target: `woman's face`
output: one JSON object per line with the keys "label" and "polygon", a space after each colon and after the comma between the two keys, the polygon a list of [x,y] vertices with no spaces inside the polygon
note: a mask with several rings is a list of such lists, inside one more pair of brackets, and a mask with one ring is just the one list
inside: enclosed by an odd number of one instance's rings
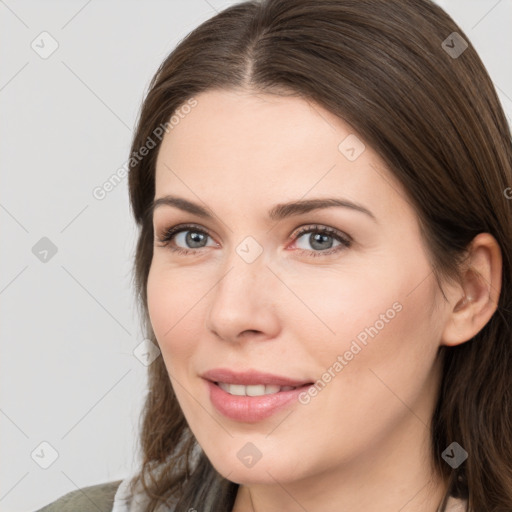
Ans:
{"label": "woman's face", "polygon": [[[365,145],[350,126],[320,106],[295,97],[215,90],[198,95],[193,107],[185,109],[163,139],[156,166],[156,199],[172,196],[182,202],[160,201],[154,210],[155,247],[147,287],[150,318],[172,385],[190,428],[217,471],[234,482],[249,484],[288,483],[332,474],[352,479],[380,471],[381,463],[406,461],[424,463],[429,457],[428,428],[440,375],[436,357],[442,334],[444,305],[420,238],[418,220],[402,188],[370,146]],[[165,247],[159,240],[174,226],[182,226]],[[210,380],[236,384],[221,387],[203,378],[208,371]],[[333,202],[314,209],[312,200]],[[301,389],[281,390],[287,382]],[[277,379],[251,373],[273,374]]]}

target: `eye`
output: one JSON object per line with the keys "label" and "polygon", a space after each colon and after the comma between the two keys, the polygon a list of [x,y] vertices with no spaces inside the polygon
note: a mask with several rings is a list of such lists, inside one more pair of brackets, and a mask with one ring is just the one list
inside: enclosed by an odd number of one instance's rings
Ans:
{"label": "eye", "polygon": [[[316,225],[301,228],[292,238],[299,247],[299,253],[314,257],[323,256],[339,252],[351,246],[353,240],[349,236],[333,228]],[[157,239],[161,244],[160,247],[166,247],[170,250],[179,254],[188,255],[198,254],[202,248],[208,247],[207,241],[210,236],[207,231],[192,224],[187,225],[179,225],[164,229]],[[218,246],[214,241],[210,246]],[[308,244],[314,249],[305,248]],[[305,238],[302,242],[300,238]]]}
{"label": "eye", "polygon": [[[180,225],[165,229],[163,233],[157,238],[161,243],[161,247],[166,247],[170,250],[179,254],[190,254],[197,253],[199,248],[200,249],[207,246],[204,244],[210,236],[207,232],[194,225]],[[183,245],[185,245],[185,247],[176,246],[171,243],[172,242]]]}
{"label": "eye", "polygon": [[[294,237],[296,240],[295,244],[299,244],[301,253],[309,253],[308,256],[316,257],[323,256],[339,252],[351,246],[352,240],[349,236],[333,228],[323,226],[316,225],[302,228]],[[305,238],[302,242],[302,247],[299,243],[301,238]],[[308,244],[313,250],[306,249]],[[333,246],[333,240],[339,243]]]}

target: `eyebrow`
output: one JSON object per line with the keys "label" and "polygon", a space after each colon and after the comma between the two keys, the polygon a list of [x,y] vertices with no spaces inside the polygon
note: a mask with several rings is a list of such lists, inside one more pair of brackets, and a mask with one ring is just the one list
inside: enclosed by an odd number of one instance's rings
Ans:
{"label": "eyebrow", "polygon": [[[276,221],[289,217],[306,213],[319,209],[337,207],[342,207],[351,209],[365,214],[378,223],[376,218],[372,212],[360,204],[341,198],[320,198],[316,199],[301,200],[285,203],[281,203],[274,206],[268,211],[268,216],[271,220]],[[188,200],[176,196],[166,195],[153,201],[149,209],[150,215],[153,216],[154,210],[159,207],[164,206],[171,206],[203,218],[212,219],[216,216],[210,210]]]}

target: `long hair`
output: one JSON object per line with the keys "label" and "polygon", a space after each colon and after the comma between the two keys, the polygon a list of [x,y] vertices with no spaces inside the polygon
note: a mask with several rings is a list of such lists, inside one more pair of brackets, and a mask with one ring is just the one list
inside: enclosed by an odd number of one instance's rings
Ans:
{"label": "long hair", "polygon": [[[144,157],[130,162],[129,189],[132,210],[139,230],[134,267],[134,278],[141,318],[148,338],[157,343],[149,321],[146,286],[152,259],[154,235],[149,207],[155,195],[155,164],[161,140],[162,125],[171,130],[173,117],[200,93],[214,88],[229,89],[241,87],[270,94],[296,95],[316,102],[351,125],[384,161],[404,187],[420,221],[422,237],[436,278],[460,279],[460,262],[474,236],[485,231],[496,237],[503,255],[502,288],[497,309],[483,329],[469,341],[453,347],[440,346],[438,357],[442,358],[442,378],[431,424],[431,463],[448,485],[442,510],[449,495],[467,499],[471,511],[503,512],[512,510],[512,265],[512,146],[510,129],[490,77],[467,36],[441,8],[429,0],[254,0],[233,5],[200,25],[179,43],[157,70],[143,102],[131,148],[132,156],[151,139],[154,146]],[[131,484],[141,484],[148,499],[147,512],[173,501],[176,512],[186,512],[200,501],[208,512],[231,511],[239,485],[222,478],[196,443],[176,399],[162,356],[148,367],[148,391],[141,419],[140,446],[143,458],[141,469]],[[455,440],[469,453],[467,460],[455,470],[442,459],[442,452]]]}

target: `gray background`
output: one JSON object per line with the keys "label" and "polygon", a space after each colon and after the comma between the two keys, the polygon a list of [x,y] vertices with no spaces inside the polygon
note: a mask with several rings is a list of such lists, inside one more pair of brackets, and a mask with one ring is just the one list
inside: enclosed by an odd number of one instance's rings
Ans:
{"label": "gray background", "polygon": [[[46,1],[0,0],[0,166],[2,177],[0,192],[1,249],[0,304],[1,319],[0,396],[0,511],[32,511],[77,488],[126,477],[134,471],[139,460],[137,438],[142,400],[146,390],[146,366],[133,354],[143,340],[134,299],[131,277],[136,232],[129,208],[126,178],[100,201],[92,193],[126,162],[137,112],[151,78],[161,61],[192,28],[235,1],[125,1],[115,0]],[[511,30],[512,0],[447,0],[439,2],[464,30],[486,64],[510,121],[512,110]],[[32,41],[40,53],[51,49],[52,40],[39,34],[46,30],[60,46],[45,60],[31,47]]]}

